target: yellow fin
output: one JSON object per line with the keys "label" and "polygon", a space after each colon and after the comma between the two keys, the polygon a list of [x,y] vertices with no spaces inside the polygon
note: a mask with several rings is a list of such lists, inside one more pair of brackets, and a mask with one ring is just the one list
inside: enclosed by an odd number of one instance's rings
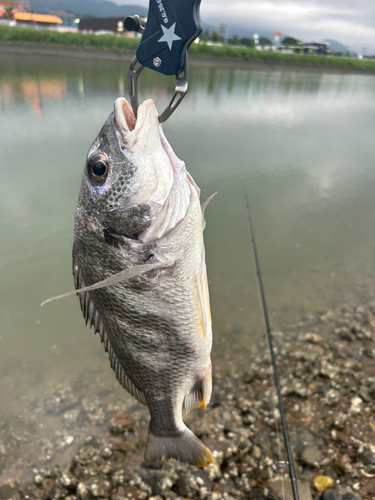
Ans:
{"label": "yellow fin", "polygon": [[191,409],[200,407],[204,411],[208,405],[210,401],[212,390],[212,369],[211,362],[208,358],[209,365],[206,372],[202,378],[198,381],[189,393],[185,395],[184,402],[184,410],[188,413]]}
{"label": "yellow fin", "polygon": [[201,331],[203,336],[203,339],[206,340],[208,332],[210,331],[212,324],[211,313],[209,299],[209,295],[207,275],[206,267],[203,262],[203,268],[201,272],[196,275],[196,284],[197,296],[198,312],[200,320]]}
{"label": "yellow fin", "polygon": [[213,463],[213,458],[212,454],[208,448],[206,448],[206,454],[205,459],[197,463],[197,467],[199,467],[203,468]]}

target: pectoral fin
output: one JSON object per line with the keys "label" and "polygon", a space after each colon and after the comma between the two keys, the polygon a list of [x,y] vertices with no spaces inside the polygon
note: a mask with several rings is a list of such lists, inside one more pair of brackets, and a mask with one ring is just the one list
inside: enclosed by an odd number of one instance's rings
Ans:
{"label": "pectoral fin", "polygon": [[126,269],[109,278],[108,278],[93,285],[89,286],[79,289],[45,300],[41,305],[41,306],[54,300],[60,299],[65,297],[79,293],[86,292],[102,288],[116,284],[122,282],[127,281],[132,278],[139,275],[158,268],[163,268],[172,267],[175,263],[172,261],[162,262],[158,261],[153,263],[141,265]]}

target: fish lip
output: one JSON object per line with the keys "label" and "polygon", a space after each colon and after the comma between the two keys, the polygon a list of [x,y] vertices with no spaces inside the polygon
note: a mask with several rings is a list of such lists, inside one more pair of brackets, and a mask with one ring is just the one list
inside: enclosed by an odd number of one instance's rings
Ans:
{"label": "fish lip", "polygon": [[129,148],[137,142],[138,136],[148,117],[151,113],[151,120],[155,119],[155,125],[159,126],[158,115],[153,99],[148,99],[138,106],[136,118],[131,106],[125,98],[119,98],[115,101],[114,108],[114,114],[113,123],[121,145],[122,149]]}
{"label": "fish lip", "polygon": [[184,163],[177,157],[166,138],[164,134],[158,118],[158,114],[153,99],[146,99],[138,108],[137,113],[137,117],[135,117],[133,110],[128,102],[125,98],[118,98],[115,103],[114,108],[114,126],[120,141],[123,150],[129,148],[137,142],[137,136],[143,127],[145,122],[150,114],[155,116],[151,116],[151,120],[155,120],[159,133],[160,142],[169,159],[173,172],[180,171],[182,166],[184,167]]}

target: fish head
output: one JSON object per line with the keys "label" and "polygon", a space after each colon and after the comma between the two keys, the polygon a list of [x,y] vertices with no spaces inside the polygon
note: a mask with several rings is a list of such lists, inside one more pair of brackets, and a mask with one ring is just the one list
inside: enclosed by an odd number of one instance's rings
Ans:
{"label": "fish head", "polygon": [[[158,113],[152,99],[147,100],[139,106],[136,119],[130,106],[124,98],[118,98],[115,103],[114,108],[88,152],[77,209],[77,216],[87,218],[100,229],[106,229],[113,233],[134,239],[142,239],[141,235],[147,232],[164,207],[174,186],[186,183],[187,175],[184,163],[175,156],[164,136],[158,118]],[[186,193],[185,198],[190,197]]]}

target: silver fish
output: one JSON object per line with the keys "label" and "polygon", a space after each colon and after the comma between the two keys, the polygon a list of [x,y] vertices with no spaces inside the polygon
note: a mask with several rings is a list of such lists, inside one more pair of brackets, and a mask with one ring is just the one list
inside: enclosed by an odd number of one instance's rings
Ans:
{"label": "silver fish", "polygon": [[203,237],[204,218],[199,199],[200,191],[182,162],[174,153],[163,133],[153,101],[148,99],[139,107],[137,121],[126,99],[118,98],[115,103],[114,109],[88,152],[76,213],[73,254],[73,271],[84,317],[100,336],[119,382],[139,401],[147,405],[151,416],[145,459],[148,463],[171,457],[195,465],[204,466],[213,461],[211,453],[183,422],[183,413],[195,407],[206,408],[211,396],[211,363],[212,331]]}

